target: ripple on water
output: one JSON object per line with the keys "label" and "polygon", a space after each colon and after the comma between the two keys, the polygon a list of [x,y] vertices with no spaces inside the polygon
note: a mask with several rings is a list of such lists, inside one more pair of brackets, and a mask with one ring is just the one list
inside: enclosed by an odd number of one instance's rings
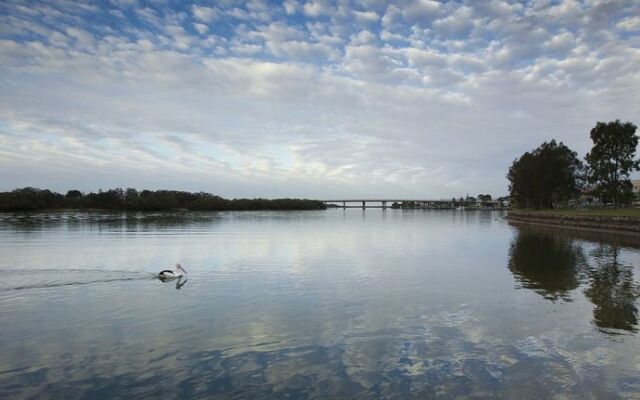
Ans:
{"label": "ripple on water", "polygon": [[[625,335],[610,336],[594,327],[594,308],[598,308],[599,323],[625,327],[637,326],[633,271],[635,249],[615,250],[602,243],[594,257],[590,246],[565,237],[542,240],[536,231],[521,237],[517,231],[480,213],[392,211],[379,212],[267,213],[223,214],[171,219],[115,213],[0,217],[0,274],[8,278],[0,282],[0,398],[421,398],[633,398],[639,394],[638,335],[628,328]],[[178,260],[190,267],[186,284],[153,280],[154,271]],[[604,317],[616,311],[626,324],[615,324]]]}

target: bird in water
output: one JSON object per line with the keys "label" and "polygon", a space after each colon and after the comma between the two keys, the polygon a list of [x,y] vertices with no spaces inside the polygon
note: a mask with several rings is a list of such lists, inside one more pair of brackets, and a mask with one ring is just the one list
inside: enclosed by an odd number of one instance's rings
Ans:
{"label": "bird in water", "polygon": [[186,269],[185,271],[180,264],[176,264],[176,266],[174,270],[167,269],[163,270],[158,273],[158,278],[161,280],[165,281],[183,277],[183,276],[187,275]]}

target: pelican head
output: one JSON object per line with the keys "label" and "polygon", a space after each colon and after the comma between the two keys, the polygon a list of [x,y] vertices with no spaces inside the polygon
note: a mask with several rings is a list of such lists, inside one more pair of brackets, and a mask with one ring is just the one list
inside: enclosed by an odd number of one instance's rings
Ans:
{"label": "pelican head", "polygon": [[186,276],[187,272],[187,271],[182,268],[181,264],[177,263],[179,264],[176,264],[176,271],[180,271],[184,273]]}

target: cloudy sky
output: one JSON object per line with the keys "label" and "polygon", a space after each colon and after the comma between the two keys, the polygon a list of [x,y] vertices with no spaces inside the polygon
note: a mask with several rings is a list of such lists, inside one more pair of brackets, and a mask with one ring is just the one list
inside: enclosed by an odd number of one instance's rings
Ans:
{"label": "cloudy sky", "polygon": [[589,131],[596,121],[622,120],[640,123],[640,2],[587,0],[477,1],[434,1],[322,0],[271,2],[265,0],[186,3],[172,0],[46,1],[3,0],[0,4],[0,191],[29,185],[63,191],[73,188],[88,190],[113,187],[162,188],[209,191],[226,197],[251,196],[357,197],[364,196],[447,198],[471,193],[507,194],[506,170],[515,157],[553,137],[564,142],[582,155],[590,149]]}

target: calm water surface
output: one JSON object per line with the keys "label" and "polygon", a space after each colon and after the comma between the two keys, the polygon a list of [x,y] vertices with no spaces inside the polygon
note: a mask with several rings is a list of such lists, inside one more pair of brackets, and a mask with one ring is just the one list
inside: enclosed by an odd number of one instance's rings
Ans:
{"label": "calm water surface", "polygon": [[[632,243],[508,225],[500,212],[353,210],[299,212],[192,213],[176,214],[68,213],[0,215],[0,398],[110,399],[151,398],[346,398],[539,399],[640,398],[640,337],[637,332],[640,289],[640,247]],[[154,273],[180,261],[189,273],[187,281],[164,283],[154,278]]]}

